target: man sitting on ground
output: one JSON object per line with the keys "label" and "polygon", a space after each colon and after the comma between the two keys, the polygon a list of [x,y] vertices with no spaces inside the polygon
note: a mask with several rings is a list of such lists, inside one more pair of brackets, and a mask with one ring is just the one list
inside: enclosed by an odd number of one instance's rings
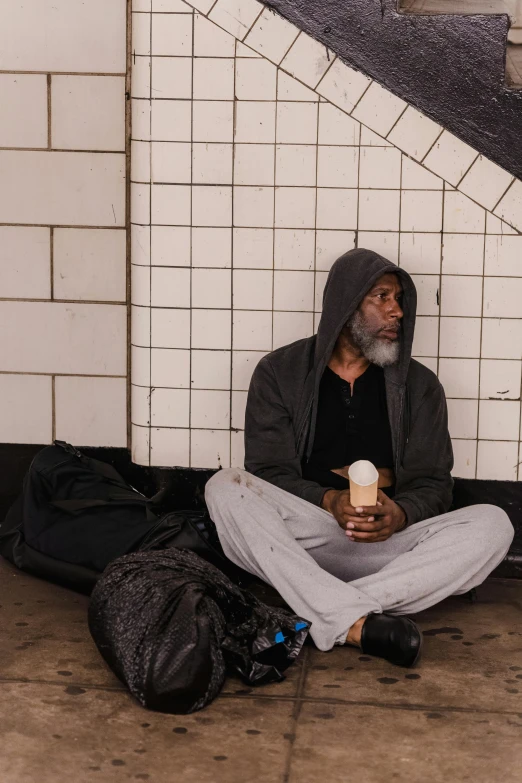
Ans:
{"label": "man sitting on ground", "polygon": [[[296,614],[312,621],[311,636],[320,650],[347,643],[399,665],[412,666],[420,655],[422,636],[415,623],[405,615],[422,611],[451,595],[464,593],[483,582],[507,553],[515,532],[505,512],[492,505],[477,505],[448,513],[451,504],[453,459],[444,392],[435,374],[411,357],[416,311],[416,290],[408,273],[371,251],[360,249],[348,252],[332,266],[324,292],[323,311],[317,335],[276,350],[259,361],[250,386],[246,414],[246,471],[233,469],[220,471],[207,483],[206,500],[227,557],[274,587]],[[379,470],[378,505],[364,508],[351,506],[347,468],[360,459],[370,460]]]}

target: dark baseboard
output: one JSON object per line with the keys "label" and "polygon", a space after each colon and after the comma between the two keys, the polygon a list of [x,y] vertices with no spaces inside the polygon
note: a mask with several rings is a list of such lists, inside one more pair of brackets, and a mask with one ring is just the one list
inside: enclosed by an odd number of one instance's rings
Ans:
{"label": "dark baseboard", "polygon": [[[129,483],[148,496],[154,495],[159,489],[167,488],[172,509],[195,509],[204,507],[204,486],[215,471],[183,468],[166,468],[144,467],[132,463],[128,449],[123,448],[86,447],[81,449],[87,455],[112,464]],[[508,556],[493,575],[512,578],[522,578],[522,482],[455,479],[453,509],[476,504],[491,504],[501,507],[509,516],[515,528],[515,537]],[[4,518],[7,511],[21,491],[24,477],[34,456],[44,447],[40,445],[12,444],[0,444],[0,519]]]}

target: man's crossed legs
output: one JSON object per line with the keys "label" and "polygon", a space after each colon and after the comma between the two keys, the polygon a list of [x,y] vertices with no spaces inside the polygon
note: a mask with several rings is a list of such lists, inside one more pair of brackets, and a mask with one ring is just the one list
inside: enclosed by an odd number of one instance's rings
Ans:
{"label": "man's crossed legs", "polygon": [[210,514],[216,525],[225,554],[236,564],[273,586],[296,614],[312,622],[311,635],[319,650],[329,650],[336,644],[344,644],[349,630],[359,619],[372,613],[405,615],[421,611],[454,594],[464,593],[482,583],[507,554],[514,535],[513,527],[507,515],[500,508],[490,505],[472,506],[416,523],[380,543],[357,543],[350,540],[331,514],[242,470],[229,469],[220,471],[207,483],[205,496]]}

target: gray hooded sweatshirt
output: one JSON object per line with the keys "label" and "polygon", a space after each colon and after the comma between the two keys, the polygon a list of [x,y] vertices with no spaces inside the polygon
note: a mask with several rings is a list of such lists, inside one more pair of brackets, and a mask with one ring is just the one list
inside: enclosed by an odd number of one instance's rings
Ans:
{"label": "gray hooded sweatshirt", "polygon": [[303,478],[302,463],[310,458],[314,441],[320,381],[341,330],[364,297],[383,274],[396,273],[403,287],[403,316],[399,362],[384,369],[388,412],[391,428],[396,480],[394,500],[402,506],[410,524],[447,512],[451,504],[453,484],[450,473],[453,466],[453,456],[447,421],[447,407],[443,389],[434,372],[411,358],[416,312],[416,291],[411,277],[403,270],[372,251],[357,249],[348,252],[337,260],[330,271],[324,291],[322,315],[317,335],[296,341],[265,356],[258,364],[252,378],[247,401],[245,431],[245,466],[248,471],[269,482],[316,505],[320,505],[327,488]]}

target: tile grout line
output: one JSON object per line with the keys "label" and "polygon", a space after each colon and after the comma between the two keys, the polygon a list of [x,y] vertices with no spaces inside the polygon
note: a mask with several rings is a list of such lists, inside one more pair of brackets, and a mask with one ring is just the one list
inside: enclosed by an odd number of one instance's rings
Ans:
{"label": "tile grout line", "polygon": [[[192,59],[191,64],[190,135],[190,153],[191,157],[190,166],[190,196],[189,213],[190,227],[189,231],[190,237],[190,262],[189,285],[189,299],[190,303],[189,326],[190,331],[189,340],[189,365],[188,370],[189,374],[188,403],[188,466],[193,469],[192,460],[192,384],[193,362],[193,272],[193,251],[194,221],[193,217],[194,207],[193,197],[194,187],[194,78],[195,46],[195,9],[192,7],[192,21],[191,28],[192,38],[191,45]],[[151,44],[151,55],[152,53],[152,42]]]}
{"label": "tile grout line", "polygon": [[296,738],[300,715],[302,710],[302,696],[305,686],[307,677],[309,658],[309,649],[306,645],[302,653],[303,659],[302,669],[300,673],[299,679],[297,684],[291,721],[291,728],[289,746],[285,766],[285,770],[283,774],[283,783],[289,783],[290,779],[294,746]]}
{"label": "tile grout line", "polygon": [[231,220],[230,235],[231,251],[230,274],[230,367],[229,380],[230,387],[229,412],[229,466],[232,467],[233,413],[233,362],[234,340],[234,271],[235,267],[234,240],[234,224],[235,220],[234,216],[235,198],[235,177],[236,145],[235,134],[237,110],[237,97],[236,93],[237,81],[237,54],[238,40],[236,39],[234,45],[233,86],[233,108],[232,130],[233,130],[231,147],[232,151],[231,196]]}
{"label": "tile grout line", "polygon": [[149,168],[149,256],[151,263],[151,267],[149,275],[149,341],[149,385],[148,408],[148,463],[150,467],[153,463],[152,454],[152,395],[153,391],[152,368],[152,292],[152,180],[153,176],[152,165],[152,80],[152,68],[153,64],[152,55],[152,16],[149,12],[149,43],[150,47],[149,66],[149,104],[150,108],[149,115],[149,158],[148,162]]}
{"label": "tile grout line", "polygon": [[480,402],[482,373],[482,342],[484,317],[485,287],[484,283],[485,277],[485,259],[487,236],[486,232],[487,218],[485,215],[483,247],[482,270],[482,280],[481,301],[479,349],[480,354],[479,363],[479,373],[477,397],[477,416],[476,435],[475,458],[475,469],[473,478],[476,479],[478,471],[479,447],[480,419],[480,412],[481,406]]}
{"label": "tile grout line", "polygon": [[48,149],[52,149],[52,116],[51,112],[52,108],[52,88],[51,75],[49,72],[46,79],[47,85],[47,145]]}
{"label": "tile grout line", "polygon": [[54,442],[56,439],[56,376],[52,374],[51,379],[51,442]]}

